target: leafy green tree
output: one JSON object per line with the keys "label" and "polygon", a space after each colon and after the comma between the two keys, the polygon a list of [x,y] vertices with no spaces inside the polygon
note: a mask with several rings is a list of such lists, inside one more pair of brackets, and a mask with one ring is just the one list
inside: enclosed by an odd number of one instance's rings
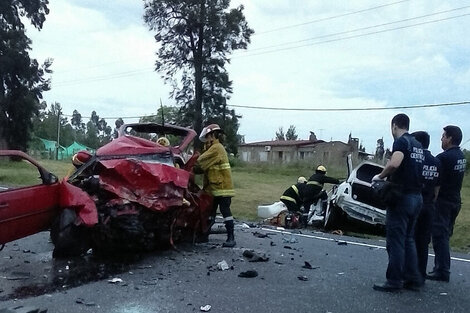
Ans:
{"label": "leafy green tree", "polygon": [[[74,131],[72,127],[68,122],[68,118],[64,117],[61,105],[58,103],[53,103],[48,110],[47,105],[44,101],[40,104],[41,108],[38,115],[33,119],[33,135],[36,137],[57,141],[57,137],[59,134],[59,144],[65,146],[69,145],[74,141],[75,135]],[[60,117],[60,129],[58,134],[58,129],[59,115]]]}
{"label": "leafy green tree", "polygon": [[30,139],[33,120],[34,115],[39,113],[42,93],[50,89],[50,80],[46,78],[46,74],[51,73],[50,67],[52,63],[52,59],[47,59],[41,66],[36,59],[31,59],[29,55],[31,48],[31,40],[27,37],[23,21],[28,20],[36,29],[41,29],[48,13],[48,0],[1,0],[0,5],[0,146],[6,146],[12,149],[26,150],[27,143]]}
{"label": "leafy green tree", "polygon": [[[232,87],[225,66],[229,59],[227,55],[238,49],[246,49],[254,30],[249,28],[244,16],[242,6],[229,10],[230,0],[146,0],[144,19],[151,29],[156,31],[155,39],[161,45],[157,53],[156,70],[161,73],[166,82],[172,84],[173,89],[171,95],[182,108],[183,117],[182,122],[190,123],[197,133],[201,132],[204,121],[221,118],[225,120],[230,115],[234,117],[226,108],[226,101],[232,92]],[[196,149],[200,149],[201,145],[197,140]],[[233,126],[239,124],[231,122]],[[221,114],[216,116],[210,114]]]}
{"label": "leafy green tree", "polygon": [[92,148],[97,148],[108,143],[112,140],[112,129],[102,117],[100,120],[100,116],[93,110],[89,121],[86,125],[87,129],[86,131],[85,138],[86,145]]}
{"label": "leafy green tree", "polygon": [[296,127],[294,125],[290,125],[287,131],[285,136],[286,140],[297,140],[298,136],[296,132]]}
{"label": "leafy green tree", "polygon": [[278,131],[276,131],[275,136],[276,140],[281,140],[281,141],[285,140],[285,134],[283,128],[284,127],[279,127]]}
{"label": "leafy green tree", "polygon": [[74,110],[72,114],[71,123],[71,125],[74,131],[74,135],[75,141],[82,143],[85,141],[86,126],[84,122],[82,120],[82,115],[76,110]]}

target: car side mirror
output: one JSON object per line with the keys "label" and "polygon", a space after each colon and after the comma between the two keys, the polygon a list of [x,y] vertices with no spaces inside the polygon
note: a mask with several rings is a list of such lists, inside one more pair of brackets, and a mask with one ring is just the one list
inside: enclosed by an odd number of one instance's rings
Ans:
{"label": "car side mirror", "polygon": [[58,177],[51,173],[46,173],[44,176],[44,184],[49,185],[53,184],[58,182]]}

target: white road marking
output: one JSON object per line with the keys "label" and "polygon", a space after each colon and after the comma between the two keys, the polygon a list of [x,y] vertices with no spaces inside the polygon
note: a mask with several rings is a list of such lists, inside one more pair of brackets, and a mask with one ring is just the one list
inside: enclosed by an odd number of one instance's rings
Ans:
{"label": "white road marking", "polygon": [[[270,232],[285,234],[294,235],[300,237],[310,238],[315,239],[329,241],[338,241],[345,242],[348,244],[359,246],[363,246],[365,247],[381,249],[385,250],[386,248],[387,247],[383,246],[368,244],[357,242],[352,241],[340,240],[333,238],[319,236],[293,233],[285,230],[278,230],[266,228],[261,228],[262,230]],[[467,259],[455,257],[451,257],[451,260],[465,262],[470,263],[470,259]],[[435,255],[430,253],[429,256],[435,257]]]}

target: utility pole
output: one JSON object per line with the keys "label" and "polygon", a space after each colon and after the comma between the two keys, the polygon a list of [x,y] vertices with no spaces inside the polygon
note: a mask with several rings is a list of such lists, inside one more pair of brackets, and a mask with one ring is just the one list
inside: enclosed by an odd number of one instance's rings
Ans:
{"label": "utility pole", "polygon": [[58,109],[58,113],[57,128],[57,141],[56,146],[57,144],[56,151],[56,160],[59,160],[59,155],[60,139],[60,112]]}

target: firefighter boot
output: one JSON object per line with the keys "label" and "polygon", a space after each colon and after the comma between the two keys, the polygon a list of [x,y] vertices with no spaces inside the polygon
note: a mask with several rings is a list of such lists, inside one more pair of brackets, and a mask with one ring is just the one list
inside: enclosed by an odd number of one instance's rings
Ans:
{"label": "firefighter boot", "polygon": [[231,248],[235,246],[236,244],[234,236],[234,224],[233,220],[228,220],[230,221],[225,221],[225,226],[227,230],[227,238],[226,242],[223,243],[223,247],[229,247]]}

